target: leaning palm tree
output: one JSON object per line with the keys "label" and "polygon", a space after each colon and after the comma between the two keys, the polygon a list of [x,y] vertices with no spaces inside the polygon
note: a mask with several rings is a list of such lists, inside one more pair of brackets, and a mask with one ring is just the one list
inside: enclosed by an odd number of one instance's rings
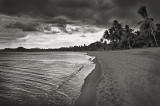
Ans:
{"label": "leaning palm tree", "polygon": [[157,47],[158,47],[158,45],[155,35],[156,35],[155,31],[155,27],[153,23],[153,19],[151,17],[150,19],[146,9],[146,6],[141,6],[138,11],[138,12],[142,17],[144,20],[140,21],[139,24],[141,24],[140,28],[142,32],[146,35],[150,36],[153,35],[153,37]]}

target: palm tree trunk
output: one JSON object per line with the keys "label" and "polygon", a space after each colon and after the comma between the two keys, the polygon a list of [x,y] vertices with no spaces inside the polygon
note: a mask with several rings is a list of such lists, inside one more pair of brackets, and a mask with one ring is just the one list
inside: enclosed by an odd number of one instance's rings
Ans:
{"label": "palm tree trunk", "polygon": [[155,35],[155,33],[153,33],[153,35],[156,45],[157,48],[158,46],[158,45]]}
{"label": "palm tree trunk", "polygon": [[132,48],[130,42],[131,41],[128,41],[129,45],[129,49],[131,49]]}
{"label": "palm tree trunk", "polygon": [[[151,27],[152,29],[151,30],[153,34],[152,33],[155,43],[156,43],[156,47],[158,47],[158,44],[156,38],[156,34],[154,33],[156,33],[152,25]],[[152,24],[153,24],[153,23],[152,22]]]}

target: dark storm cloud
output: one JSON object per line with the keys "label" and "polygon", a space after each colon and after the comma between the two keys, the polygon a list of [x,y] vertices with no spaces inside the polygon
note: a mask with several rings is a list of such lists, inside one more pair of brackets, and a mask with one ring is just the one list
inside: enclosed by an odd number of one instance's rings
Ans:
{"label": "dark storm cloud", "polygon": [[115,6],[123,8],[134,7],[136,5],[137,5],[138,2],[142,0],[112,0],[114,5],[117,5]]}
{"label": "dark storm cloud", "polygon": [[[32,35],[36,33],[45,33],[43,32],[55,34],[58,29],[61,30],[57,33],[68,33],[67,34],[81,33],[81,30],[81,29],[76,29],[71,27],[66,28],[67,24],[75,27],[78,26],[82,28],[82,32],[85,34],[94,34],[98,32],[98,28],[102,29],[110,27],[112,23],[115,19],[124,25],[127,24],[133,27],[138,27],[137,23],[143,19],[138,15],[137,11],[140,5],[146,5],[148,12],[149,16],[153,18],[155,23],[160,22],[160,16],[159,12],[160,8],[159,3],[160,5],[160,0],[0,0],[0,47],[2,47],[1,45],[5,43],[12,42],[17,42],[21,38],[27,38],[28,34]],[[57,25],[55,27],[55,31],[52,31],[54,28],[50,28],[50,25]],[[36,34],[37,38],[39,38],[40,34]],[[81,34],[81,37],[86,37]],[[89,25],[92,28],[88,28]]]}
{"label": "dark storm cloud", "polygon": [[64,1],[61,0],[59,1],[55,1],[55,3],[56,3],[58,7],[69,8],[77,9],[78,8],[92,8],[94,6],[91,2],[91,0],[84,0],[86,1],[78,0],[62,0]]}
{"label": "dark storm cloud", "polygon": [[159,7],[160,1],[158,0],[0,0],[0,13],[6,14],[9,15],[28,15],[32,17],[37,17],[41,18],[63,16],[70,18],[73,20],[79,20],[83,22],[90,22],[93,24],[105,25],[111,23],[114,19],[118,19],[126,24],[136,24],[136,22],[140,20],[140,18],[137,13],[137,10],[139,6],[143,4],[147,5],[147,9],[149,10],[149,14],[154,18],[158,20],[160,16],[158,9],[159,11],[160,9],[160,5]]}
{"label": "dark storm cloud", "polygon": [[45,5],[47,2],[48,4],[48,0],[0,0],[0,10],[2,13],[9,14],[13,15],[18,14],[25,12],[32,12],[41,11]]}
{"label": "dark storm cloud", "polygon": [[160,8],[160,5],[159,7],[160,1],[160,0],[149,0],[147,4],[149,4],[146,6],[148,6],[151,17],[152,17],[157,20],[158,20],[159,23],[160,21],[160,10],[159,12]]}
{"label": "dark storm cloud", "polygon": [[20,29],[24,31],[37,31],[37,29],[36,29],[39,24],[35,23],[25,23],[18,22],[14,23],[10,23],[10,24],[5,26],[5,28],[11,28],[16,29],[16,28]]}

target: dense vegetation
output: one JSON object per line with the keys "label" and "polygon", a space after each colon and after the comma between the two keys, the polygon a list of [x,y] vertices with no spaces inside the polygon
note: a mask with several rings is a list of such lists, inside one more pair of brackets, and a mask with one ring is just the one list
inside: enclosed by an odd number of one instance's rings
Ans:
{"label": "dense vegetation", "polygon": [[[113,21],[112,27],[105,31],[103,36],[101,40],[101,43],[105,43],[106,40],[110,41],[109,45],[108,43],[107,45],[107,49],[125,49],[134,48],[151,47],[158,47],[160,44],[160,23],[155,25],[153,23],[153,19],[149,17],[145,6],[141,6],[139,10],[138,9],[138,13],[142,16],[143,20],[138,23],[140,26],[139,30],[135,31],[133,30],[135,29],[130,28],[129,25],[125,25],[124,28],[123,28],[121,24],[116,20]],[[105,45],[107,44],[103,44]]]}

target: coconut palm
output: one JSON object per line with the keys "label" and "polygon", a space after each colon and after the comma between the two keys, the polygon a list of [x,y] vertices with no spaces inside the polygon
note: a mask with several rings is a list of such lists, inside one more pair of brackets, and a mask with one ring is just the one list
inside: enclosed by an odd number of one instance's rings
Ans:
{"label": "coconut palm", "polygon": [[113,33],[114,36],[114,39],[117,44],[118,44],[121,39],[122,33],[122,25],[116,20],[114,20],[113,23],[113,27],[114,31],[113,29],[114,33],[113,31],[114,35]]}
{"label": "coconut palm", "polygon": [[149,37],[152,35],[156,44],[157,48],[158,46],[158,45],[155,35],[156,35],[155,31],[155,27],[153,23],[153,19],[151,17],[150,19],[146,9],[146,6],[141,6],[138,11],[138,12],[142,17],[144,20],[140,21],[139,24],[141,24],[140,28],[141,32]]}
{"label": "coconut palm", "polygon": [[115,42],[116,36],[115,32],[115,28],[113,27],[112,26],[109,30],[109,38],[111,42]]}
{"label": "coconut palm", "polygon": [[131,47],[131,43],[132,31],[129,26],[130,25],[125,25],[125,30],[124,31],[126,36],[125,39],[127,42],[129,48],[133,48]]}
{"label": "coconut palm", "polygon": [[107,29],[104,33],[103,38],[104,39],[110,40],[110,35]]}
{"label": "coconut palm", "polygon": [[105,31],[101,39],[100,40],[101,43],[103,43],[107,40],[110,40],[110,35],[108,31],[109,30],[105,30]]}
{"label": "coconut palm", "polygon": [[157,31],[156,37],[158,44],[160,44],[160,22],[156,24],[156,33]]}

